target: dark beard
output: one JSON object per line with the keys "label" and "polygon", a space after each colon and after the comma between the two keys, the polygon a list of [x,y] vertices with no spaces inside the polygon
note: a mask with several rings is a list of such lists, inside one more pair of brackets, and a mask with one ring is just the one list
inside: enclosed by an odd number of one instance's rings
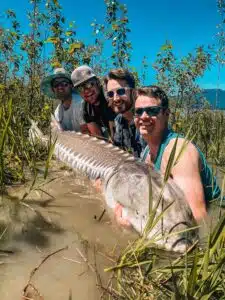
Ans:
{"label": "dark beard", "polygon": [[130,111],[131,107],[132,107],[132,103],[123,102],[121,106],[122,106],[123,109],[118,111],[119,112],[116,112],[116,110],[118,110],[117,106],[112,104],[112,108],[114,112],[115,110],[116,113],[120,113],[122,114],[126,112]]}

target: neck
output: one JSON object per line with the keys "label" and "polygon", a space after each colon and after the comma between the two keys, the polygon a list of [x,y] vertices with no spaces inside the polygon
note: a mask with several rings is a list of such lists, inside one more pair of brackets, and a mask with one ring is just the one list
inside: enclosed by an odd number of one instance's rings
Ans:
{"label": "neck", "polygon": [[163,137],[165,133],[168,129],[167,127],[162,131],[160,131],[162,132],[156,135],[148,135],[145,139],[150,149],[154,151],[155,150],[153,149],[158,150],[159,147],[162,142],[163,138]]}
{"label": "neck", "polygon": [[68,96],[68,97],[63,99],[62,101],[62,105],[65,106],[63,107],[68,109],[70,107],[72,100],[72,95]]}
{"label": "neck", "polygon": [[122,114],[125,119],[129,122],[131,122],[133,120],[134,116],[132,112],[130,111],[128,111]]}

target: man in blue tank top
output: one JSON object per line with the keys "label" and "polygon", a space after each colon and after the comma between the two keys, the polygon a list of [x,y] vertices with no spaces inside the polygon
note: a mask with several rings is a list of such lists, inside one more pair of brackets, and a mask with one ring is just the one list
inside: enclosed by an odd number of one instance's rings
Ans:
{"label": "man in blue tank top", "polygon": [[[174,132],[168,128],[168,121],[170,112],[169,109],[168,97],[162,89],[156,86],[151,86],[137,89],[137,93],[135,105],[135,124],[143,138],[148,143],[142,154],[142,160],[154,166],[154,168],[164,174],[169,160],[170,155],[174,146],[177,141],[175,158],[179,154],[184,144],[184,137]],[[217,184],[210,167],[209,167],[203,154],[193,143],[187,141],[185,148],[177,163],[173,167],[170,175],[183,191],[189,204],[195,218],[198,222],[207,215],[207,206],[210,200],[217,199],[221,199],[221,192]]]}

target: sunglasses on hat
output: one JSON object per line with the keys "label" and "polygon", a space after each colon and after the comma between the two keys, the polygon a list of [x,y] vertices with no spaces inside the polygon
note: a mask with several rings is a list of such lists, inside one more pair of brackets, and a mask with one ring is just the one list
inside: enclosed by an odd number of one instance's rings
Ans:
{"label": "sunglasses on hat", "polygon": [[53,82],[52,87],[55,88],[60,87],[58,86],[67,87],[71,84],[69,81],[64,81],[66,80],[62,81],[59,81]]}
{"label": "sunglasses on hat", "polygon": [[135,109],[135,116],[137,117],[141,117],[144,112],[149,116],[152,117],[157,116],[163,108],[162,106],[149,106],[145,107],[140,107]]}
{"label": "sunglasses on hat", "polygon": [[94,79],[92,80],[90,80],[78,86],[77,89],[79,92],[82,92],[87,89],[93,88],[96,84],[96,80]]}

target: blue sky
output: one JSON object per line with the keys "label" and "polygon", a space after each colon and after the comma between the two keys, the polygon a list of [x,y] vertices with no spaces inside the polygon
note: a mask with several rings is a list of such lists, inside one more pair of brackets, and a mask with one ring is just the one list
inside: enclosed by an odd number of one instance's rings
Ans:
{"label": "blue sky", "polygon": [[[174,53],[178,56],[183,56],[192,51],[199,45],[206,45],[215,43],[215,35],[217,31],[216,25],[220,23],[220,16],[217,11],[216,0],[121,0],[121,2],[127,4],[131,32],[129,37],[133,47],[131,64],[140,72],[141,62],[144,56],[147,56],[150,65],[148,71],[148,84],[154,81],[154,74],[151,67],[161,46],[167,40],[171,40],[174,47]],[[98,23],[103,23],[105,14],[105,7],[104,0],[88,0],[82,1],[63,0],[59,1],[63,8],[63,13],[68,21],[76,20],[78,37],[88,42],[92,39],[90,23],[96,18]],[[15,10],[19,20],[24,28],[28,26],[26,18],[26,11],[30,9],[30,5],[28,0],[9,0],[0,2],[0,12],[10,8]],[[225,89],[225,68],[222,68],[218,81],[218,66],[214,65],[199,81],[202,87],[207,88],[213,88],[217,87]],[[0,18],[0,22],[4,21]]]}

